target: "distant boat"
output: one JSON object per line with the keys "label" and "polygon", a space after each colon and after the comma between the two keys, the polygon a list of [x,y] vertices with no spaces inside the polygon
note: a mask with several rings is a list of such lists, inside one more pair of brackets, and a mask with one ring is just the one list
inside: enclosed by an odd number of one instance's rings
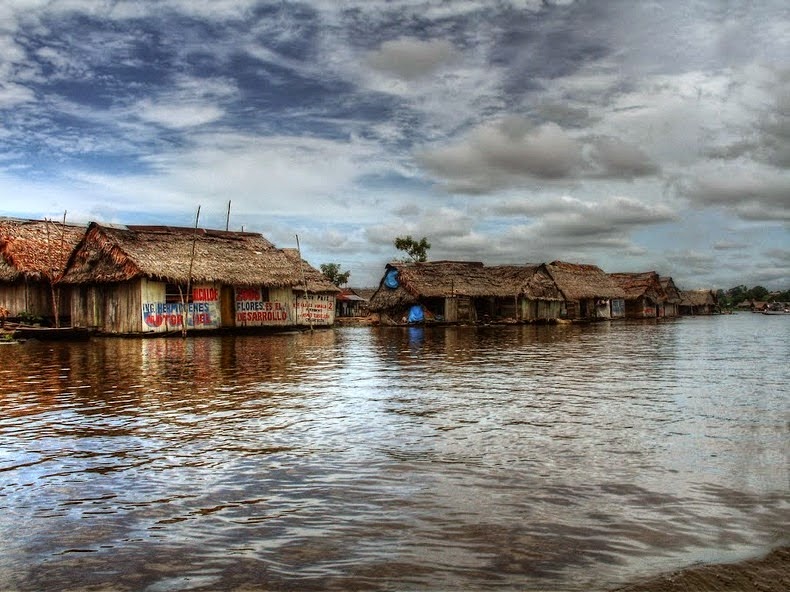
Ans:
{"label": "distant boat", "polygon": [[781,315],[790,313],[790,309],[784,304],[779,302],[775,302],[768,305],[762,312],[762,314],[769,315]]}
{"label": "distant boat", "polygon": [[13,338],[19,340],[36,339],[44,341],[88,341],[92,332],[89,328],[75,327],[62,327],[58,328],[50,327],[17,327],[13,333]]}

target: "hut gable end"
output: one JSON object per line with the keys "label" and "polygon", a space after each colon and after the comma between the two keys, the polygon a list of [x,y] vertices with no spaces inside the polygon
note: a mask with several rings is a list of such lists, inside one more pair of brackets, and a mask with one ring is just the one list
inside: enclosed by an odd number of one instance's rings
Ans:
{"label": "hut gable end", "polygon": [[569,263],[561,261],[555,261],[546,265],[546,269],[561,291],[567,301],[577,301],[600,298],[608,299],[615,298],[625,298],[625,291],[600,268],[594,265]]}
{"label": "hut gable end", "polygon": [[21,276],[31,280],[56,279],[63,271],[69,256],[85,233],[85,227],[81,225],[67,224],[46,220],[31,220],[12,218],[0,218],[0,279],[13,282]]}
{"label": "hut gable end", "polygon": [[640,298],[646,297],[651,299],[655,302],[662,301],[666,298],[657,273],[653,271],[648,272],[634,273],[613,273],[608,275],[624,290],[626,300],[634,300]]}

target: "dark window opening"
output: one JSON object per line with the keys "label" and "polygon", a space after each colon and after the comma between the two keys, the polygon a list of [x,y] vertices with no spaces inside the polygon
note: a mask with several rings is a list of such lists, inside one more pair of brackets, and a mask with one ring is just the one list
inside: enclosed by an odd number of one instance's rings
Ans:
{"label": "dark window opening", "polygon": [[187,293],[187,286],[184,284],[175,284],[167,283],[165,289],[165,303],[193,303],[192,293]]}

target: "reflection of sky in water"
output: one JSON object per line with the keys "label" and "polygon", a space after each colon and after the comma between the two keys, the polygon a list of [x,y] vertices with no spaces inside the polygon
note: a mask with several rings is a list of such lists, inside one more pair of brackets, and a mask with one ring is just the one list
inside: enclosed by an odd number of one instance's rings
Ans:
{"label": "reflection of sky in water", "polygon": [[788,523],[787,373],[783,358],[790,337],[760,314],[673,321],[576,326],[354,328],[287,335],[147,340],[97,339],[87,344],[28,344],[7,350],[0,403],[0,534],[5,542],[0,565],[0,585],[21,590],[60,587],[79,575],[86,584],[103,585],[123,575],[134,589],[177,589],[189,579],[222,589],[262,582],[272,588],[474,588],[601,589],[648,570],[671,569],[694,561],[737,557],[781,542]]}

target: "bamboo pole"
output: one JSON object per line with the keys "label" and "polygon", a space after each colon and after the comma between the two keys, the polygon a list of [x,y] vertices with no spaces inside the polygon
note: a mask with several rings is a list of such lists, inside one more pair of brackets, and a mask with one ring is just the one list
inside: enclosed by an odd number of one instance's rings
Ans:
{"label": "bamboo pole", "polygon": [[231,210],[231,200],[229,200],[228,203],[226,221],[226,225],[225,230],[228,231],[229,229],[229,222]]}
{"label": "bamboo pole", "polygon": [[[300,247],[298,234],[296,235],[297,251],[299,259],[299,264],[304,290],[304,295],[307,313],[308,323],[309,323],[310,331],[313,332],[313,328],[312,317],[310,313],[310,309],[309,304],[307,287]],[[297,303],[297,322],[298,320],[298,301]]]}
{"label": "bamboo pole", "polygon": [[187,324],[188,304],[189,296],[191,293],[191,285],[193,266],[195,255],[197,235],[200,211],[200,204],[197,209],[192,244],[190,260],[186,293],[186,299],[182,293],[181,296],[183,310],[182,313],[182,337],[186,338],[187,330]]}

